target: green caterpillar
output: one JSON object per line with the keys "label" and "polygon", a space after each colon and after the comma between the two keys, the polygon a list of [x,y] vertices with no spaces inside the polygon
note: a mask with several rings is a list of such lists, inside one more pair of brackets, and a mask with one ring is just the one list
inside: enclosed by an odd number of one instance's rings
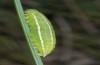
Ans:
{"label": "green caterpillar", "polygon": [[25,15],[26,23],[28,24],[30,31],[28,34],[29,37],[31,42],[32,42],[34,48],[38,50],[39,55],[44,57],[50,53],[52,50],[53,52],[53,50],[55,47],[56,42],[55,33],[51,24],[49,20],[41,13],[34,9],[30,9],[25,11]]}

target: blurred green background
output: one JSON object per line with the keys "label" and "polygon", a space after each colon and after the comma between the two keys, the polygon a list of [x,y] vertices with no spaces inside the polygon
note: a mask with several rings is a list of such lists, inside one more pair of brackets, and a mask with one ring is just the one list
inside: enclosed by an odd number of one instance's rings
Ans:
{"label": "blurred green background", "polygon": [[[42,59],[44,63],[44,65],[100,65],[100,0],[21,0],[24,10],[29,9],[36,9],[38,10],[47,16],[47,17],[51,22],[55,30],[57,41],[56,47],[53,52],[46,57]],[[35,65],[34,59],[33,59],[27,43],[26,42],[21,25],[20,24],[16,11],[13,0],[0,0],[0,65]]]}

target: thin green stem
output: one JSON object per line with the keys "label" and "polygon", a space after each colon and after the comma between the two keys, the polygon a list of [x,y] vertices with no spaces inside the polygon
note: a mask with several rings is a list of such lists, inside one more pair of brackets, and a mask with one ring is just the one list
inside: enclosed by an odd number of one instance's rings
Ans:
{"label": "thin green stem", "polygon": [[33,48],[33,46],[29,38],[27,33],[29,32],[29,29],[26,23],[25,22],[26,20],[25,19],[23,10],[20,0],[14,0],[15,5],[16,9],[17,12],[20,20],[20,22],[24,31],[25,36],[27,41],[32,54],[32,56],[33,56],[35,61],[37,65],[43,65],[43,64],[39,55],[38,54],[37,50]]}

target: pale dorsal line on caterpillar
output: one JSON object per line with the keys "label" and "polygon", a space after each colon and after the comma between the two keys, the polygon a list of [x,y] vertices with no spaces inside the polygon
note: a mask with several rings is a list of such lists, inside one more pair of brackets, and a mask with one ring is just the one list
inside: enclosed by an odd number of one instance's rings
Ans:
{"label": "pale dorsal line on caterpillar", "polygon": [[32,14],[35,20],[38,30],[37,32],[38,32],[41,43],[43,51],[43,53],[45,53],[44,44],[41,33],[41,29],[36,17],[35,16],[32,12]]}
{"label": "pale dorsal line on caterpillar", "polygon": [[32,43],[32,45],[35,45],[33,47],[38,50],[39,55],[44,57],[50,53],[51,52],[52,52],[55,47],[56,42],[55,33],[51,24],[49,20],[41,13],[36,10],[32,9],[28,9],[30,10],[26,10],[25,13],[26,22],[29,28],[30,32],[29,31],[28,35]]}
{"label": "pale dorsal line on caterpillar", "polygon": [[50,52],[53,46],[53,36],[51,30],[51,28],[49,24],[41,14],[40,13],[41,16],[47,24],[49,28],[52,41],[51,44],[52,42],[51,49],[48,51]]}

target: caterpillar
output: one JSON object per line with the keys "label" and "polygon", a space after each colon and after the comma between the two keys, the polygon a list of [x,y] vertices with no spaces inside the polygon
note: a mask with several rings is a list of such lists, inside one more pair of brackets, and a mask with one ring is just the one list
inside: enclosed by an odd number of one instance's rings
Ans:
{"label": "caterpillar", "polygon": [[39,55],[44,57],[51,53],[55,47],[56,41],[55,33],[52,25],[49,20],[44,16],[46,15],[44,15],[40,12],[34,9],[29,9],[24,12],[25,14],[25,16],[26,22],[29,28],[30,32],[28,34],[29,37],[31,42],[32,42],[33,47],[36,49],[37,49]]}

